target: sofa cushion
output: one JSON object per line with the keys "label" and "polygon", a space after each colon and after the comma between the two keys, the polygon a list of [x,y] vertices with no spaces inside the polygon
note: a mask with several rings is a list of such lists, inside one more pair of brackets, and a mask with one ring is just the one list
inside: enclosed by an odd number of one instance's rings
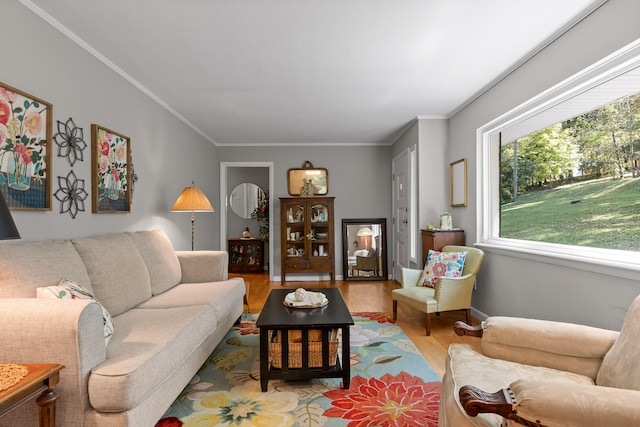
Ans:
{"label": "sofa cushion", "polygon": [[41,287],[37,288],[37,298],[62,299],[86,299],[95,302],[100,306],[103,319],[103,326],[105,342],[106,346],[109,342],[113,334],[114,327],[112,318],[110,314],[102,304],[84,287],[74,282],[67,279],[62,279],[56,286]]}
{"label": "sofa cushion", "polygon": [[165,308],[190,306],[200,304],[207,304],[213,307],[218,319],[225,318],[234,312],[234,307],[238,305],[242,306],[245,293],[244,279],[240,278],[232,278],[225,281],[198,283],[188,283],[178,285],[159,295],[154,296],[136,307],[141,308],[161,309]]}
{"label": "sofa cushion", "polygon": [[43,242],[20,244],[0,245],[0,298],[35,298],[37,287],[56,285],[61,279],[66,278],[84,284],[88,291],[93,291],[88,274],[83,261],[71,242],[67,240],[56,240]]}
{"label": "sofa cushion", "polygon": [[617,388],[622,388],[632,390],[640,390],[640,342],[637,337],[640,337],[640,296],[637,296],[631,305],[625,316],[623,324],[618,338],[604,358],[596,381],[598,385]]}
{"label": "sofa cushion", "polygon": [[116,316],[146,300],[152,296],[149,275],[144,261],[132,239],[124,233],[120,233],[101,237],[72,240],[73,244],[83,260],[90,278],[94,296],[107,308],[112,315]]}
{"label": "sofa cushion", "polygon": [[182,274],[181,267],[173,246],[167,235],[163,231],[157,230],[145,231],[131,232],[127,233],[136,245],[146,265],[150,278],[152,294],[156,295],[161,293],[180,283]]}
{"label": "sofa cushion", "polygon": [[216,330],[217,322],[214,310],[208,305],[156,309],[132,309],[114,318],[116,332],[107,348],[106,361],[92,369],[88,384],[89,396],[92,407],[98,411],[113,412],[126,411],[138,405],[160,384],[177,369],[188,356]]}

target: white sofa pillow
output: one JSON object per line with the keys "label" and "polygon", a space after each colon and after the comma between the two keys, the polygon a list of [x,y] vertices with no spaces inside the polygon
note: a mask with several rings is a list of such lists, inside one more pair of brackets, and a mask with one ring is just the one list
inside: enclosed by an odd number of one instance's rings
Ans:
{"label": "white sofa pillow", "polygon": [[62,299],[89,299],[99,304],[102,310],[104,331],[105,345],[107,345],[112,338],[114,327],[113,321],[110,314],[104,306],[86,289],[80,285],[68,279],[62,279],[56,286],[40,287],[37,288],[37,298]]}

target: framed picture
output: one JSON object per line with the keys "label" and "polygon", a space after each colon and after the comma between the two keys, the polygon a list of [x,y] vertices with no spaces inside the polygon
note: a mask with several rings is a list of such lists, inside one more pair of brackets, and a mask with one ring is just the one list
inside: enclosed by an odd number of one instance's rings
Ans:
{"label": "framed picture", "polygon": [[131,197],[131,155],[130,138],[93,123],[91,127],[92,139],[92,213],[130,213]]}
{"label": "framed picture", "polygon": [[467,206],[467,169],[466,165],[467,159],[463,158],[450,164],[450,206],[455,207],[462,207]]}
{"label": "framed picture", "polygon": [[305,186],[306,185],[312,189],[314,195],[326,195],[328,192],[328,171],[324,168],[314,168],[312,163],[310,161],[306,161],[301,168],[292,168],[288,170],[288,193],[292,196],[300,196]]}
{"label": "framed picture", "polygon": [[10,209],[19,210],[51,210],[51,162],[52,122],[52,104],[0,82],[0,190]]}

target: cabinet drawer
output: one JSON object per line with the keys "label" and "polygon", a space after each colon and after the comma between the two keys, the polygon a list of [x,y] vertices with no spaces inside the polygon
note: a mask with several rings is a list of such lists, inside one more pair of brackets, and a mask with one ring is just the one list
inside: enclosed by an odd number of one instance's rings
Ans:
{"label": "cabinet drawer", "polygon": [[285,268],[288,270],[307,271],[309,268],[309,262],[302,260],[286,260],[285,263]]}
{"label": "cabinet drawer", "polygon": [[309,263],[309,270],[312,271],[326,271],[331,269],[332,265],[332,261],[313,261]]}

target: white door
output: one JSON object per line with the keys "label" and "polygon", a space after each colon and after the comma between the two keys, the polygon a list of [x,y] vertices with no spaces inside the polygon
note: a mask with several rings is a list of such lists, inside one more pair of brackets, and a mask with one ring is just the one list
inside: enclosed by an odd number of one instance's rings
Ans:
{"label": "white door", "polygon": [[411,193],[410,184],[410,164],[409,151],[407,150],[393,160],[392,166],[393,178],[392,188],[393,198],[392,204],[393,214],[392,222],[393,228],[393,277],[399,281],[401,268],[409,266],[410,248],[410,236],[409,234]]}

